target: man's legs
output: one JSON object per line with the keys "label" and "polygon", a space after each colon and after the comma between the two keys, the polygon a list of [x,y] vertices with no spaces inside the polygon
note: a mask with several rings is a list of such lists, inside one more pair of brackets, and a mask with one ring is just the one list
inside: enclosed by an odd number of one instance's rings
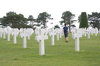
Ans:
{"label": "man's legs", "polygon": [[65,41],[68,42],[68,37],[67,38],[66,36]]}
{"label": "man's legs", "polygon": [[68,42],[68,34],[65,34],[65,41]]}

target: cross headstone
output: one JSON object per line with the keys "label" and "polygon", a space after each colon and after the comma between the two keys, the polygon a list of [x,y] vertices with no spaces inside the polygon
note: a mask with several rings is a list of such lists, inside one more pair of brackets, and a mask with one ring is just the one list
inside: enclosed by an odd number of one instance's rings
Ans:
{"label": "cross headstone", "polygon": [[3,31],[3,30],[4,29],[0,28],[0,37],[2,37]]}
{"label": "cross headstone", "polygon": [[45,51],[44,40],[49,38],[48,37],[47,35],[44,35],[44,29],[41,29],[40,31],[40,35],[37,35],[36,38],[37,41],[40,42],[39,47],[39,55],[44,55],[45,53]]}
{"label": "cross headstone", "polygon": [[75,51],[80,51],[80,45],[79,38],[83,36],[82,35],[81,32],[80,34],[81,30],[76,28],[75,31],[74,37],[75,41]]}
{"label": "cross headstone", "polygon": [[10,41],[10,37],[12,30],[10,27],[7,27],[7,32],[6,32],[8,36],[7,39],[7,41]]}
{"label": "cross headstone", "polygon": [[90,37],[91,29],[87,28],[88,39],[90,39]]}
{"label": "cross headstone", "polygon": [[[41,29],[40,28],[36,28],[35,31],[36,36],[37,36],[40,35],[40,31]],[[37,40],[37,38],[35,36],[35,40]]]}
{"label": "cross headstone", "polygon": [[3,39],[7,38],[6,37],[7,28],[6,30],[6,28],[3,28]]}
{"label": "cross headstone", "polygon": [[51,32],[50,30],[49,34],[51,37],[51,44],[53,47],[54,43],[54,35],[57,33],[54,32],[54,28],[51,28]]}
{"label": "cross headstone", "polygon": [[64,34],[62,30],[63,29],[59,29],[60,35],[60,37],[61,39]]}
{"label": "cross headstone", "polygon": [[86,36],[86,28],[81,28],[82,32],[82,35]]}
{"label": "cross headstone", "polygon": [[28,30],[26,30],[29,35],[28,34],[28,39],[30,39],[30,36],[34,33],[33,29],[29,28],[26,29]]}
{"label": "cross headstone", "polygon": [[13,28],[12,31],[13,39],[13,43],[16,44],[17,42],[16,36],[17,37],[19,33],[19,32],[18,28]]}
{"label": "cross headstone", "polygon": [[56,37],[57,42],[59,39],[59,29],[57,28],[55,29]]}
{"label": "cross headstone", "polygon": [[96,27],[94,30],[95,34],[96,37],[98,33],[98,29]]}
{"label": "cross headstone", "polygon": [[72,31],[72,38],[75,39],[74,35],[75,33],[75,29],[77,28],[73,28]]}
{"label": "cross headstone", "polygon": [[25,29],[21,29],[21,31],[20,35],[23,39],[23,48],[27,48],[27,43],[26,38],[28,35],[26,29],[24,28]]}

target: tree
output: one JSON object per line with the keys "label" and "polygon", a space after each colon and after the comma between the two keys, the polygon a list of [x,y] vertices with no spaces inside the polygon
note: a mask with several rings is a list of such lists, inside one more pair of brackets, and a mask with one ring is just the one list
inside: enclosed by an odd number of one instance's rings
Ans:
{"label": "tree", "polygon": [[93,28],[98,27],[96,28],[100,29],[100,13],[96,12],[92,12],[92,14],[88,14],[88,19],[90,22],[90,26],[91,24]]}
{"label": "tree", "polygon": [[38,15],[37,22],[42,24],[42,26],[43,24],[45,29],[46,27],[46,23],[48,22],[48,18],[49,20],[52,19],[50,20],[54,19],[50,17],[52,16],[46,12],[42,12],[44,13],[41,13]]}
{"label": "tree", "polygon": [[25,28],[27,25],[27,20],[24,16],[23,14],[17,14],[14,12],[9,12],[5,14],[7,15],[3,17],[1,21],[2,25],[5,26],[11,26],[13,28]]}
{"label": "tree", "polygon": [[71,20],[76,16],[69,11],[66,11],[62,13],[62,17],[60,17],[64,20],[60,21],[61,26],[63,22],[64,23],[67,23],[69,26],[69,32],[70,30],[71,24],[76,20]]}
{"label": "tree", "polygon": [[30,21],[30,25],[33,26],[33,22],[35,21],[34,17],[31,15],[30,14],[27,20]]}
{"label": "tree", "polygon": [[53,29],[60,28],[59,25],[55,25],[54,27],[55,28]]}
{"label": "tree", "polygon": [[0,18],[0,25],[2,25],[1,22],[2,18]]}
{"label": "tree", "polygon": [[86,12],[82,12],[80,16],[79,22],[80,20],[80,24],[79,28],[88,28],[88,21]]}

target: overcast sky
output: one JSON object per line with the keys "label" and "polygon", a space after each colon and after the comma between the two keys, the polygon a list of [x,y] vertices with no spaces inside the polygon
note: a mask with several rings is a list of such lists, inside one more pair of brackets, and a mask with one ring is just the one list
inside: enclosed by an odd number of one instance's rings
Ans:
{"label": "overcast sky", "polygon": [[65,11],[69,11],[76,15],[76,20],[77,18],[81,13],[82,12],[87,12],[87,14],[90,14],[92,12],[100,12],[100,1],[98,0],[0,0],[0,18],[6,15],[7,12],[12,11],[16,12],[17,14],[21,13],[22,14],[27,18],[29,15],[33,15],[34,18],[37,18],[38,14],[44,12],[48,12],[46,13],[51,14],[51,17],[55,19],[53,20],[49,21],[52,22],[55,24],[59,23],[59,22],[61,19],[62,13]]}

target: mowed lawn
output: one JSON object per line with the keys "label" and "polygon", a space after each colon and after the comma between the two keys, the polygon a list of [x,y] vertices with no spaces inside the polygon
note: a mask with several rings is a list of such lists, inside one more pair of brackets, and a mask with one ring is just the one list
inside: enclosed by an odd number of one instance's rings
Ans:
{"label": "mowed lawn", "polygon": [[56,35],[55,38],[55,45],[53,46],[51,45],[51,41],[50,36],[47,37],[50,37],[46,40],[45,41],[45,55],[41,56],[39,54],[39,41],[38,43],[35,39],[35,34],[33,34],[30,38],[30,40],[27,39],[27,48],[22,48],[22,38],[18,36],[17,39],[17,44],[14,44],[13,41],[13,36],[11,36],[11,41],[7,41],[7,39],[4,39],[0,37],[0,66],[100,66],[100,34],[97,35],[99,36],[91,35],[90,39],[88,39],[87,35],[86,37],[84,36],[80,38],[80,51],[75,51],[75,40],[73,39],[71,34],[69,34],[69,41],[67,44],[64,40],[64,35],[58,42],[56,39]]}

